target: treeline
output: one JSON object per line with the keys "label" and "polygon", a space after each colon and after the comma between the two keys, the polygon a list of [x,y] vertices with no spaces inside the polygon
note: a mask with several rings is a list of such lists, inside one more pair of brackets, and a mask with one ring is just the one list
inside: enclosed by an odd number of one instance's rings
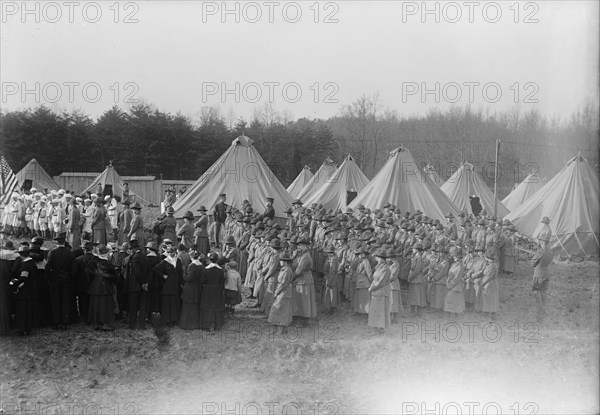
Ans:
{"label": "treeline", "polygon": [[443,179],[447,179],[462,160],[470,161],[489,183],[493,180],[493,163],[495,159],[495,140],[501,140],[499,156],[501,197],[533,169],[538,168],[543,176],[550,178],[563,166],[565,161],[581,152],[593,166],[598,166],[598,107],[589,103],[567,119],[549,120],[535,111],[523,112],[518,109],[502,113],[454,107],[446,111],[432,110],[424,116],[401,116],[383,105],[377,95],[362,96],[351,104],[341,108],[337,116],[326,120],[301,118],[296,120],[266,104],[256,110],[250,120],[236,119],[230,114],[227,118],[216,107],[203,107],[197,119],[178,114],[163,113],[147,103],[134,106],[127,111],[114,106],[95,120],[77,111],[58,114],[43,106],[20,111],[2,112],[0,116],[0,134],[2,150],[13,168],[18,171],[34,156],[52,176],[68,171],[99,172],[111,161],[121,175],[152,175],[166,179],[197,179],[229,147],[233,139],[243,133],[253,139],[255,147],[284,185],[289,184],[306,163],[316,171],[326,156],[340,163],[347,154],[352,154],[368,177],[373,177],[388,157],[388,152],[402,144],[409,149],[418,163],[433,165]]}

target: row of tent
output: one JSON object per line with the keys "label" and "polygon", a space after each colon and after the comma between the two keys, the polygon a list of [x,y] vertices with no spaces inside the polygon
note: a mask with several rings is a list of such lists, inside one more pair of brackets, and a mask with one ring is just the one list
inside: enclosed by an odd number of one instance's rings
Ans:
{"label": "row of tent", "polygon": [[[229,148],[175,203],[176,216],[182,217],[186,211],[195,212],[201,204],[211,211],[217,203],[219,194],[226,193],[228,205],[239,206],[246,199],[258,209],[268,196],[274,198],[274,208],[279,218],[295,199],[303,200],[305,206],[320,204],[326,209],[355,208],[361,204],[372,209],[380,208],[386,203],[393,203],[403,212],[420,210],[432,218],[443,220],[449,211],[456,217],[460,212],[474,213],[483,208],[489,213],[509,220],[524,234],[535,237],[539,229],[541,217],[549,216],[553,233],[552,247],[570,254],[598,255],[599,245],[599,180],[581,155],[570,160],[554,178],[545,184],[536,172],[532,173],[503,200],[499,201],[470,163],[464,162],[444,184],[433,166],[427,165],[422,171],[406,148],[400,147],[392,151],[387,161],[371,181],[365,176],[351,156],[347,156],[339,167],[330,159],[326,159],[315,174],[306,166],[286,190],[269,168],[255,148],[251,139],[243,135],[234,140]],[[57,190],[58,186],[34,158],[17,176],[21,184],[24,178],[32,179],[35,188]],[[98,183],[112,185],[113,194],[122,196],[123,182],[113,167],[109,165],[86,190],[95,191]]]}

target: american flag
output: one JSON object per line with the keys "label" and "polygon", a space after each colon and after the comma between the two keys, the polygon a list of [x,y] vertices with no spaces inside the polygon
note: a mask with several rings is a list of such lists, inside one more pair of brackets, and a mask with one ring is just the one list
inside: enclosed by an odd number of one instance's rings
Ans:
{"label": "american flag", "polygon": [[0,154],[0,202],[5,204],[9,201],[12,194],[17,185],[17,178],[10,167],[3,154]]}

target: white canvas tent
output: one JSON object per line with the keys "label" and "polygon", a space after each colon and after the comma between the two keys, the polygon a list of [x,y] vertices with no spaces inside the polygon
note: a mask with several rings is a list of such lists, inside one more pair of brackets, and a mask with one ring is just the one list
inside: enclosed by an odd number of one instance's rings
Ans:
{"label": "white canvas tent", "polygon": [[351,195],[355,196],[368,184],[369,180],[360,169],[352,157],[349,154],[344,161],[331,177],[310,197],[304,203],[309,206],[314,203],[320,204],[326,209],[336,209],[346,207],[348,198]]}
{"label": "white canvas tent", "polygon": [[513,211],[526,201],[530,197],[541,188],[542,188],[545,182],[543,180],[536,171],[533,171],[519,184],[515,187],[508,196],[501,201],[506,206],[509,211]]}
{"label": "white canvas tent", "polygon": [[493,193],[481,177],[475,170],[471,163],[463,162],[459,168],[440,188],[460,210],[469,214],[474,213],[471,204],[471,197],[475,197],[479,199],[479,203],[487,212],[490,216],[495,214],[498,218],[504,218],[510,211],[495,197]]}
{"label": "white canvas tent", "polygon": [[121,199],[123,196],[123,190],[124,188],[122,179],[116,171],[111,162],[105,169],[104,171],[97,176],[94,180],[87,188],[83,190],[83,194],[88,193],[86,192],[96,193],[100,192],[99,185],[102,189],[102,193],[104,194],[108,191],[106,185],[111,186],[113,196],[119,196]]}
{"label": "white canvas tent", "polygon": [[313,177],[313,173],[311,172],[310,167],[306,165],[287,189],[288,193],[295,199],[302,189]]}
{"label": "white canvas tent", "polygon": [[44,169],[35,158],[32,158],[16,175],[18,185],[23,186],[27,180],[31,180],[31,187],[33,187],[40,191],[45,189],[52,190],[58,190],[61,188]]}
{"label": "white canvas tent", "polygon": [[328,157],[322,164],[318,171],[314,175],[312,179],[301,189],[296,198],[302,200],[303,202],[307,200],[334,174],[337,169],[336,164]]}
{"label": "white canvas tent", "polygon": [[577,156],[567,162],[560,172],[520,206],[513,211],[506,217],[517,227],[519,231],[531,237],[536,238],[541,227],[540,221],[546,215],[550,220],[550,227],[552,231],[551,244],[552,249],[565,252],[570,255],[583,255],[597,256],[600,248],[599,242],[599,217],[600,213],[599,204],[599,182],[586,160],[582,156]]}
{"label": "white canvas tent", "polygon": [[226,193],[226,203],[239,208],[244,200],[248,200],[255,210],[262,212],[267,197],[273,197],[276,217],[285,217],[284,210],[291,206],[293,199],[269,168],[253,145],[253,140],[243,135],[236,138],[226,152],[177,200],[173,206],[176,212],[175,217],[182,218],[187,210],[196,214],[199,206],[204,205],[211,213],[218,200],[220,193]]}
{"label": "white canvas tent", "polygon": [[442,180],[435,169],[433,165],[427,164],[424,168],[423,170],[426,175],[439,187],[443,184]]}
{"label": "white canvas tent", "polygon": [[461,212],[440,189],[420,168],[406,148],[400,147],[390,152],[390,157],[378,173],[348,206],[355,208],[360,204],[371,209],[381,208],[388,202],[396,205],[403,212],[410,212],[415,213],[418,208],[426,215],[435,219],[444,220],[447,213],[451,211],[455,217]]}

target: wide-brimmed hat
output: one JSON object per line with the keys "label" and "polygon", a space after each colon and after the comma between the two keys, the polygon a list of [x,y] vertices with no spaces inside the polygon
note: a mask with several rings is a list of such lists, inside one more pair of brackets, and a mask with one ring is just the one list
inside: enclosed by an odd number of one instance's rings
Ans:
{"label": "wide-brimmed hat", "polygon": [[544,216],[541,221],[541,223],[549,224],[550,223],[550,219],[546,216]]}
{"label": "wide-brimmed hat", "polygon": [[305,237],[302,236],[301,238],[300,236],[296,242],[296,244],[300,245],[301,244],[308,245],[310,244],[309,240]]}
{"label": "wide-brimmed hat", "polygon": [[148,242],[145,247],[147,249],[149,249],[158,253],[159,249],[156,243],[156,242],[151,241],[153,242]]}
{"label": "wide-brimmed hat", "polygon": [[289,262],[293,260],[293,258],[288,254],[290,253],[284,252],[279,256],[279,260],[281,261],[285,261]]}
{"label": "wide-brimmed hat", "polygon": [[188,219],[193,220],[194,218],[194,216],[192,212],[190,211],[186,211],[183,217],[183,219]]}
{"label": "wide-brimmed hat", "polygon": [[270,240],[270,246],[274,249],[281,249],[281,240],[277,238],[274,238]]}
{"label": "wide-brimmed hat", "polygon": [[200,207],[196,210],[199,211],[206,212],[207,210],[205,206],[204,205],[200,205]]}
{"label": "wide-brimmed hat", "polygon": [[303,205],[303,202],[299,199],[297,199],[293,201],[292,204],[293,205]]}
{"label": "wide-brimmed hat", "polygon": [[225,244],[231,244],[235,245],[236,242],[235,241],[234,237],[231,235],[227,235],[224,241]]}
{"label": "wide-brimmed hat", "polygon": [[131,209],[136,210],[141,210],[142,208],[140,204],[138,203],[140,202],[135,202],[132,206],[131,204]]}

